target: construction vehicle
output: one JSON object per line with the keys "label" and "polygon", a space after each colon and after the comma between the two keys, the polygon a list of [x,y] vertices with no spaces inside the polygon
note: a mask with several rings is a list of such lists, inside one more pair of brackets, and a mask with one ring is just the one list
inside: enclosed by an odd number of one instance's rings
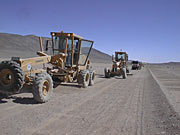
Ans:
{"label": "construction vehicle", "polygon": [[139,70],[140,66],[138,61],[132,61],[132,70]]}
{"label": "construction vehicle", "polygon": [[51,49],[53,55],[49,55],[43,51],[42,39],[40,37],[40,49],[37,53],[39,57],[30,58],[26,59],[22,59],[18,57],[13,57],[8,61],[2,61],[0,64],[0,89],[1,93],[12,94],[20,92],[23,87],[28,86],[32,86],[32,91],[33,96],[36,101],[41,103],[49,101],[51,95],[53,91],[53,84],[55,81],[60,83],[61,82],[77,82],[79,86],[85,88],[94,84],[95,75],[95,71],[90,68],[90,63],[89,56],[93,45],[93,41],[82,39],[84,38],[73,33],[66,33],[62,32],[51,32],[51,44],[46,44],[45,50],[47,51]]}
{"label": "construction vehicle", "polygon": [[104,71],[106,79],[107,78],[109,78],[115,76],[122,76],[124,80],[125,79],[127,78],[127,74],[129,73],[129,69],[127,65],[128,59],[128,54],[125,52],[119,51],[121,52],[115,52],[115,59],[113,55],[112,57],[112,61],[113,63],[112,65],[112,69],[105,68]]}
{"label": "construction vehicle", "polygon": [[141,69],[143,66],[142,62],[138,61],[132,61],[132,70],[141,70]]}

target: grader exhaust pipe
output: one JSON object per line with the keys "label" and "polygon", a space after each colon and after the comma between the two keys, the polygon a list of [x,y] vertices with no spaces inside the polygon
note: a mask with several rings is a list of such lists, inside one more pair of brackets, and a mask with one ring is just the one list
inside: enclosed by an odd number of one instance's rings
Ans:
{"label": "grader exhaust pipe", "polygon": [[43,52],[43,48],[42,41],[42,37],[39,37],[40,49],[41,52]]}

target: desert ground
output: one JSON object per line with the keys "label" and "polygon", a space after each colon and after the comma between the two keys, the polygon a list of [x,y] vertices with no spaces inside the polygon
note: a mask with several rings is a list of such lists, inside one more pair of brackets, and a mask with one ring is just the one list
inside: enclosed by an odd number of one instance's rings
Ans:
{"label": "desert ground", "polygon": [[[111,67],[111,56],[94,49],[93,48],[90,57],[92,63],[92,67],[96,70],[96,76],[95,85],[87,88],[79,88],[76,83],[64,83],[55,88],[50,101],[43,104],[39,104],[34,101],[31,93],[29,93],[24,88],[22,93],[9,96],[0,95],[0,135],[180,135],[180,63],[152,64],[148,64],[141,70],[130,71],[134,74],[126,79],[122,79],[121,77],[115,77],[108,79],[104,77],[104,67]],[[39,44],[38,37],[31,35],[25,36],[1,33],[0,36],[0,60],[8,59],[13,56],[19,56],[22,58],[36,56],[36,53],[39,49]]]}
{"label": "desert ground", "polygon": [[96,71],[96,78],[95,85],[87,88],[79,88],[76,83],[72,84],[65,83],[56,87],[50,101],[43,104],[37,104],[33,99],[31,93],[24,93],[13,95],[7,98],[2,96],[0,102],[0,134],[5,135],[5,134],[12,135],[59,135],[180,135],[180,68],[180,64],[164,64],[146,65],[142,70],[130,71],[134,74],[126,79],[122,79],[121,77],[116,77],[108,79],[104,78],[103,71],[104,67],[110,67],[110,64],[96,63],[91,64]]}

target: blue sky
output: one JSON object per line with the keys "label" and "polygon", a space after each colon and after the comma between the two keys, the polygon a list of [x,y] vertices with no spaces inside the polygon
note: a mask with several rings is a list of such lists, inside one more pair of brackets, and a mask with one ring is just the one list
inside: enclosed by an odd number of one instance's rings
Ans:
{"label": "blue sky", "polygon": [[159,62],[180,61],[180,0],[67,0],[0,0],[0,32],[7,33],[12,33],[24,35],[28,35],[31,34],[41,36],[49,36],[50,31],[59,31],[63,30],[66,32],[73,32],[82,36],[85,38],[90,39],[95,41],[94,47],[99,50],[111,55],[116,51],[122,49],[128,52],[130,59],[135,59],[150,62]]}

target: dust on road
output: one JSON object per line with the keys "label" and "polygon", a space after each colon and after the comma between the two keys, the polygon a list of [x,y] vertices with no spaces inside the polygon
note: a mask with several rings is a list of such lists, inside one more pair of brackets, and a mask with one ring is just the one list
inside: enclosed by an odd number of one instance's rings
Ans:
{"label": "dust on road", "polygon": [[[130,76],[125,80],[119,77],[109,79],[103,78],[103,68],[110,65],[103,64],[99,65],[95,64],[93,66],[96,70],[97,76],[95,85],[86,89],[81,89],[75,84],[64,84],[56,88],[50,102],[43,104],[37,104],[34,102],[30,93],[24,93],[16,95],[12,95],[9,99],[3,98],[0,104],[0,121],[1,119],[0,128],[1,134],[15,134],[22,135],[26,134],[40,135],[44,134],[59,135],[109,135],[150,135],[161,134],[174,135],[179,133],[179,127],[180,123],[179,116],[171,106],[156,81],[155,81],[147,68],[145,68],[140,71],[133,71],[134,76]],[[176,117],[173,117],[175,113]]]}

